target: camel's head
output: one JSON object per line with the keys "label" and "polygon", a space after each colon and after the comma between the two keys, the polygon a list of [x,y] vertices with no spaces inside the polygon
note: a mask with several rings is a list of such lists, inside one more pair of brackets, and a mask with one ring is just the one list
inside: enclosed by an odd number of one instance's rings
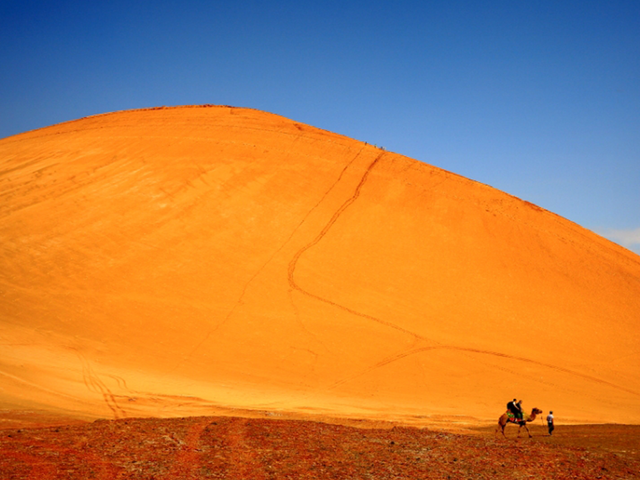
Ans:
{"label": "camel's head", "polygon": [[537,414],[535,415],[543,413],[543,411],[537,408],[533,408],[532,414]]}

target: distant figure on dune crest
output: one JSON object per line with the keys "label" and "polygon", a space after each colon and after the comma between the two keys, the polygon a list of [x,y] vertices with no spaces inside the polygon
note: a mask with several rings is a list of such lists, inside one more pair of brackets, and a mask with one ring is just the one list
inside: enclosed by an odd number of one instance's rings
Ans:
{"label": "distant figure on dune crest", "polygon": [[554,424],[554,420],[553,411],[550,411],[548,416],[547,417],[547,422],[549,434],[551,436],[553,431],[555,427]]}
{"label": "distant figure on dune crest", "polygon": [[[526,424],[527,423],[534,421],[537,415],[543,413],[543,411],[537,408],[533,408],[532,413],[525,418],[519,418],[513,413],[509,411],[505,412],[499,419],[498,426],[495,431],[495,435],[500,428],[505,439],[506,437],[504,430],[508,423],[514,423],[519,425],[518,436],[520,436],[520,432],[523,426],[525,428],[530,438],[533,438]],[[521,400],[519,403],[521,404]]]}

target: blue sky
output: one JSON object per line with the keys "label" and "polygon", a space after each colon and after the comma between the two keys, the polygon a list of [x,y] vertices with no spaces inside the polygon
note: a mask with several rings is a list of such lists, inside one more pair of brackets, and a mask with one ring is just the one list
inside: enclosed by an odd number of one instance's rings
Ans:
{"label": "blue sky", "polygon": [[348,1],[258,1],[88,1],[2,0],[0,10],[0,138],[57,123],[99,113],[162,105],[219,104],[256,108],[371,143],[474,179],[546,208],[640,253],[640,1],[517,1]]}

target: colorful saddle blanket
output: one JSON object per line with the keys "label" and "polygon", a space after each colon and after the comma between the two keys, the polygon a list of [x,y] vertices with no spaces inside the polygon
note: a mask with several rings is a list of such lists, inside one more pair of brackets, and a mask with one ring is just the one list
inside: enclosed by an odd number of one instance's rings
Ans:
{"label": "colorful saddle blanket", "polygon": [[514,413],[510,412],[507,412],[507,422],[516,423],[522,422],[526,421],[524,419],[520,419],[515,417]]}

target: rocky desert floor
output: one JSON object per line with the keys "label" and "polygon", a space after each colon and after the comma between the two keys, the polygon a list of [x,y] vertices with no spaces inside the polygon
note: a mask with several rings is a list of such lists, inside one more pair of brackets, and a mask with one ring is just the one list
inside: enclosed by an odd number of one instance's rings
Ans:
{"label": "rocky desert floor", "polygon": [[0,432],[0,477],[4,480],[31,479],[260,479],[504,479],[621,479],[640,478],[640,426],[608,425],[570,426],[559,425],[551,438],[542,424],[530,424],[532,439],[525,432],[517,439],[517,427],[508,425],[507,439],[494,435],[494,427],[490,426],[458,432],[373,423],[350,421],[339,423],[261,418],[219,417],[189,417],[170,419],[155,418],[107,420],[61,425],[38,425],[37,418],[18,427],[5,423]]}

